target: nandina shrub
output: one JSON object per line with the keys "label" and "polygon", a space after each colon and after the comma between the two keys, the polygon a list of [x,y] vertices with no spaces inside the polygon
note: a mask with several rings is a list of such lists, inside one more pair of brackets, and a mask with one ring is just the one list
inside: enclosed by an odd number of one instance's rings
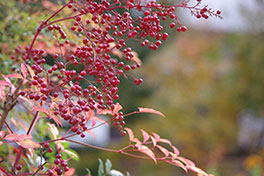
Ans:
{"label": "nandina shrub", "polygon": [[[76,153],[69,148],[68,143],[74,143],[93,148],[122,154],[143,159],[152,159],[155,163],[162,161],[180,167],[186,171],[193,171],[200,175],[209,175],[202,170],[196,167],[194,163],[179,155],[179,151],[169,140],[161,138],[157,133],[150,134],[142,130],[143,139],[141,140],[135,137],[132,130],[126,126],[125,120],[130,115],[140,113],[153,113],[165,117],[162,113],[153,109],[139,107],[137,111],[126,114],[122,113],[122,107],[118,102],[118,88],[121,76],[132,80],[138,87],[144,80],[133,76],[133,70],[139,69],[142,64],[135,51],[126,45],[128,40],[134,40],[140,43],[141,47],[146,47],[152,50],[157,50],[168,37],[161,24],[162,20],[170,19],[170,28],[175,28],[179,32],[185,32],[188,28],[182,24],[176,13],[177,8],[183,8],[190,11],[194,17],[207,19],[212,16],[219,17],[221,13],[201,4],[201,0],[197,0],[195,5],[189,6],[189,1],[182,1],[177,4],[170,5],[165,2],[130,0],[103,0],[99,1],[87,0],[71,0],[55,10],[52,7],[50,16],[41,22],[31,42],[26,46],[18,46],[11,57],[20,66],[20,70],[7,75],[2,74],[2,80],[0,80],[0,97],[2,108],[0,124],[1,150],[3,154],[0,171],[6,175],[73,175],[73,169],[68,165],[68,161],[76,157]],[[71,139],[71,137],[78,135],[83,138],[87,137],[84,132],[88,132],[93,135],[92,129],[106,124],[113,125],[118,129],[123,136],[129,135],[129,144],[121,149],[108,149],[95,146]],[[105,121],[99,118],[98,115],[109,115],[109,120]],[[132,16],[133,11],[137,11],[140,16]],[[62,122],[67,123],[70,128],[63,126]],[[21,128],[23,132],[17,132]],[[18,110],[24,108],[23,112]]]}

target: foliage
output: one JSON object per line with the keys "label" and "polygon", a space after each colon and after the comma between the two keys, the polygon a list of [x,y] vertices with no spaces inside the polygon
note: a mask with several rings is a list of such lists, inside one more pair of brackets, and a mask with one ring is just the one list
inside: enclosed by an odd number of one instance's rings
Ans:
{"label": "foliage", "polygon": [[[32,18],[32,28],[28,31],[35,31],[32,39],[30,33],[27,39],[18,46],[10,57],[20,70],[13,70],[9,73],[1,75],[0,86],[0,99],[2,106],[0,125],[0,133],[3,158],[9,158],[1,163],[0,170],[5,175],[74,175],[74,168],[68,167],[68,161],[78,158],[77,154],[69,148],[69,142],[97,149],[144,159],[151,159],[155,162],[162,161],[182,168],[185,172],[192,171],[202,176],[209,175],[202,170],[196,167],[194,163],[179,155],[178,149],[169,140],[161,138],[157,133],[149,134],[142,129],[143,140],[134,137],[133,131],[125,126],[125,119],[130,115],[142,113],[151,113],[165,117],[162,113],[153,109],[140,107],[138,111],[125,114],[121,111],[122,107],[118,102],[118,87],[121,77],[133,80],[134,84],[139,86],[143,80],[132,75],[131,71],[141,67],[141,61],[137,56],[136,52],[126,45],[126,40],[131,39],[139,42],[142,47],[146,46],[150,49],[157,50],[168,37],[167,33],[163,31],[160,21],[170,17],[172,21],[169,26],[174,29],[177,25],[177,32],[184,32],[188,29],[183,26],[175,12],[176,8],[185,8],[198,18],[208,18],[212,16],[221,18],[220,13],[202,5],[200,0],[193,6],[189,6],[187,0],[175,5],[166,5],[163,1],[159,3],[155,1],[148,2],[131,0],[127,1],[111,0],[96,1],[88,0],[71,0],[65,4],[55,5],[48,1],[36,1],[48,9],[48,14],[33,10],[27,17],[26,11],[17,16],[23,20],[31,15],[39,17]],[[71,137],[78,135],[82,138],[86,138],[85,131],[93,135],[92,129],[109,124],[115,126],[124,137],[128,132],[129,138],[129,145],[120,149],[111,149],[95,146],[71,139]],[[14,34],[20,37],[25,34],[26,29],[22,27],[19,34],[8,30],[6,38],[2,37],[3,43]],[[131,13],[132,9],[142,12],[142,16],[134,17]],[[109,115],[109,120],[100,119],[100,115]],[[99,174],[104,175],[102,162],[99,168]],[[107,162],[106,173],[110,173],[110,163]],[[14,24],[11,20],[1,28]],[[13,6],[16,4],[3,1],[8,5]],[[5,47],[1,46],[1,50],[5,53]],[[12,52],[7,50],[5,57]],[[8,18],[8,12],[2,18]],[[63,125],[68,123],[69,129]],[[14,41],[20,42],[21,38]],[[27,5],[28,1],[22,1]],[[5,61],[10,59],[3,57]],[[151,40],[145,38],[150,36]],[[17,2],[22,7],[22,3]],[[37,21],[40,16],[41,21]]]}
{"label": "foliage", "polygon": [[[104,170],[104,165],[102,160],[100,158],[99,160],[98,175],[99,176],[130,176],[130,175],[127,171],[126,175],[125,175],[119,171],[112,169],[112,164],[110,160],[108,158],[105,163],[105,168]],[[87,169],[88,175],[88,176],[91,175],[90,171],[88,170]]]}
{"label": "foliage", "polygon": [[[145,119],[135,124],[133,129],[141,129],[143,126],[145,130],[154,130],[163,136],[175,142],[184,155],[190,157],[197,163],[205,167],[215,167],[220,170],[218,175],[235,175],[237,164],[247,173],[248,169],[244,166],[242,157],[250,152],[253,156],[258,155],[261,145],[256,146],[252,139],[251,139],[249,148],[243,149],[238,145],[237,138],[239,131],[240,118],[243,112],[250,110],[259,118],[263,118],[263,108],[264,100],[261,92],[264,88],[263,83],[263,58],[264,54],[263,37],[263,33],[255,34],[226,34],[219,32],[213,32],[189,31],[188,35],[178,35],[168,47],[153,55],[150,59],[145,62],[143,73],[143,77],[149,78],[145,81],[153,88],[154,93],[152,97],[141,102],[142,106],[147,105],[163,110],[164,114],[169,118],[165,121],[158,119]],[[238,158],[239,162],[231,161],[232,165],[227,164],[225,156],[230,157]],[[165,129],[170,129],[170,133],[167,133]]]}

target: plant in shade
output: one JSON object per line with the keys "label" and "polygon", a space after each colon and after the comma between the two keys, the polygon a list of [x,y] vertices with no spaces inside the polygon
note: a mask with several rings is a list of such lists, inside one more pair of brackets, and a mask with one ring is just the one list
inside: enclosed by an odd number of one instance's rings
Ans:
{"label": "plant in shade", "polygon": [[[155,163],[162,161],[180,167],[186,171],[193,171],[200,175],[208,175],[189,160],[179,155],[179,151],[169,140],[161,138],[158,134],[154,133],[149,134],[142,129],[143,139],[141,140],[135,137],[132,130],[126,127],[125,122],[129,115],[140,113],[153,113],[165,117],[161,112],[148,108],[139,107],[137,111],[126,114],[122,113],[122,107],[118,102],[118,88],[121,76],[132,80],[138,87],[144,80],[133,75],[133,70],[139,69],[142,63],[133,49],[127,46],[127,41],[132,40],[139,42],[142,47],[146,47],[156,51],[169,36],[163,29],[161,21],[171,19],[170,28],[175,28],[179,32],[184,32],[188,29],[181,23],[179,18],[176,14],[176,10],[180,8],[188,10],[194,17],[206,19],[213,16],[220,18],[221,13],[201,4],[201,0],[197,0],[195,5],[189,7],[189,1],[184,0],[176,4],[168,4],[164,1],[124,0],[70,0],[61,6],[50,10],[50,16],[42,20],[31,42],[24,46],[18,46],[11,56],[14,60],[14,64],[20,64],[20,70],[2,76],[0,83],[1,116],[0,123],[0,144],[3,152],[3,156],[0,169],[0,173],[7,175],[73,175],[74,169],[68,166],[68,161],[77,157],[75,152],[70,149],[68,143],[74,143],[93,148],[122,154],[143,159],[152,159]],[[115,126],[123,136],[129,135],[129,144],[123,148],[117,149],[102,148],[71,139],[78,134],[81,138],[86,138],[85,132],[92,134],[92,129],[107,124]],[[109,115],[109,120],[101,120],[98,115]],[[141,15],[132,15],[133,11]],[[70,128],[62,125],[67,123]]]}

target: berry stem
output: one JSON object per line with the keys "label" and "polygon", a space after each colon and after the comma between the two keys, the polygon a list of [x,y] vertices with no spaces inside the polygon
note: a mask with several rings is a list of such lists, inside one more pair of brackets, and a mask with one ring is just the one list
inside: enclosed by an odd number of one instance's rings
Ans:
{"label": "berry stem", "polygon": [[19,150],[16,156],[16,159],[11,170],[13,173],[15,171],[15,167],[18,163],[21,158],[22,153],[24,149],[23,147],[19,146]]}
{"label": "berry stem", "polygon": [[37,39],[38,36],[42,29],[40,24],[40,27],[38,28],[36,33],[35,34],[30,46],[29,50],[27,51],[27,55],[25,60],[29,59],[30,54],[36,39]]}
{"label": "berry stem", "polygon": [[118,153],[121,151],[112,149],[104,148],[100,147],[87,144],[77,141],[76,141],[69,139],[65,139],[66,141],[74,143],[85,146],[96,149],[105,151]]}
{"label": "berry stem", "polygon": [[38,119],[39,112],[38,110],[35,114],[33,119],[27,132],[27,135],[29,135],[32,131]]}
{"label": "berry stem", "polygon": [[6,127],[8,128],[9,132],[13,134],[14,132],[13,131],[7,122],[5,122]]}
{"label": "berry stem", "polygon": [[50,20],[55,16],[66,7],[69,3],[67,3],[58,10],[46,20],[43,22],[42,23],[37,30],[37,32],[35,34],[30,46],[29,50],[27,52],[26,60],[29,59],[30,54],[32,50],[34,44],[36,40],[42,29],[46,27],[48,25],[46,25],[49,20]]}
{"label": "berry stem", "polygon": [[47,164],[47,162],[45,162],[37,169],[39,170],[35,170],[37,171],[33,173],[32,176],[35,176],[37,173],[38,175],[38,173],[45,164]]}
{"label": "berry stem", "polygon": [[0,167],[0,170],[7,175],[9,175],[9,174],[4,168]]}
{"label": "berry stem", "polygon": [[80,14],[73,16],[59,19],[57,20],[55,20],[47,24],[42,28],[44,28],[55,23],[67,20],[72,19],[74,19],[79,16],[80,16],[84,14]]}

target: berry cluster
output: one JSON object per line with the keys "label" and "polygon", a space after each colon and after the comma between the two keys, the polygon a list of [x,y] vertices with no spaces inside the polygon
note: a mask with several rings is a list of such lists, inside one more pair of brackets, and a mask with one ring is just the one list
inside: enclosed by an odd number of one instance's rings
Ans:
{"label": "berry cluster", "polygon": [[[29,88],[25,91],[21,91],[20,94],[27,97],[32,100],[40,101],[42,105],[47,104],[53,111],[54,115],[61,117],[69,123],[73,132],[85,138],[84,132],[89,128],[86,125],[89,119],[85,116],[85,112],[97,110],[103,110],[107,109],[113,111],[116,102],[119,98],[118,91],[121,76],[131,77],[136,85],[140,85],[144,80],[136,78],[128,73],[129,70],[133,70],[140,67],[140,62],[134,59],[135,53],[126,43],[128,39],[133,39],[139,41],[142,47],[147,46],[151,49],[156,50],[168,38],[168,34],[164,32],[161,24],[161,20],[172,19],[170,26],[172,29],[178,25],[177,30],[184,32],[188,29],[180,23],[178,17],[175,13],[175,7],[185,7],[197,12],[196,17],[200,15],[205,18],[208,18],[208,14],[214,13],[206,7],[199,9],[200,0],[193,8],[187,7],[185,3],[173,6],[169,6],[164,4],[153,1],[143,3],[139,1],[102,0],[100,3],[90,0],[74,1],[73,0],[64,6],[72,10],[75,15],[67,19],[72,19],[71,35],[83,36],[81,46],[74,47],[71,51],[53,54],[55,63],[50,69],[46,69],[44,56],[45,52],[43,49],[34,49],[27,47],[22,58],[31,64],[34,71],[33,79],[28,84]],[[59,24],[44,22],[39,30],[46,28],[55,35],[58,40],[59,46],[61,49],[72,42],[67,39],[67,35]],[[113,123],[122,133],[125,123],[121,111],[119,114],[114,114]],[[143,12],[142,16],[136,17],[132,17],[130,10],[132,9]],[[60,96],[64,98],[60,103],[52,104],[51,97],[56,98]],[[85,88],[81,87],[79,81],[84,81],[90,85]],[[71,66],[79,67],[82,70],[74,70]],[[57,82],[52,81],[55,74],[57,78]],[[119,9],[126,10],[120,14]],[[219,10],[214,15],[220,15]],[[120,54],[116,57],[117,49]],[[151,41],[147,40],[146,37],[150,37]],[[56,21],[62,21],[66,19],[58,20]]]}
{"label": "berry cluster", "polygon": [[[54,168],[52,169],[47,170],[46,173],[49,176],[55,175],[54,172],[55,171],[57,175],[62,175],[63,173],[68,171],[69,169],[68,164],[66,160],[62,159],[62,156],[59,152],[58,155],[57,153],[53,162],[53,164]],[[45,150],[50,153],[53,152],[52,148],[50,147],[48,142],[44,142],[43,145],[44,146],[44,150]],[[43,167],[41,164],[39,167]]]}
{"label": "berry cluster", "polygon": [[[63,119],[69,123],[71,132],[84,138],[85,136],[84,132],[90,129],[86,124],[90,119],[89,112],[97,112],[107,110],[113,113],[110,120],[117,129],[125,136],[127,132],[124,131],[125,121],[124,115],[121,111],[117,112],[114,111],[119,98],[118,91],[118,87],[121,77],[132,78],[135,85],[139,85],[144,81],[140,78],[136,78],[129,72],[140,67],[141,63],[136,54],[128,45],[128,40],[135,40],[139,42],[142,47],[146,47],[156,51],[169,36],[163,29],[161,21],[170,20],[170,27],[175,28],[179,32],[184,32],[188,29],[181,24],[178,17],[175,13],[177,7],[187,8],[198,18],[202,17],[206,19],[210,16],[215,16],[220,17],[221,12],[210,9],[206,7],[200,8],[201,0],[197,0],[197,4],[190,8],[185,1],[177,5],[168,5],[154,1],[147,2],[138,0],[101,0],[99,3],[92,0],[82,0],[78,1],[72,0],[41,24],[30,46],[27,46],[24,51],[21,47],[17,48],[16,54],[12,58],[17,60],[17,55],[21,54],[24,62],[28,64],[31,77],[27,83],[26,88],[20,91],[20,95],[38,103],[41,106],[47,107],[54,115]],[[34,48],[34,44],[38,36],[44,28],[53,35],[60,52],[54,53],[50,53],[42,49],[38,49]],[[66,161],[61,159],[61,154],[57,154],[54,163],[56,166],[45,173],[48,175],[61,174],[69,169]],[[54,17],[65,8],[72,9],[72,16],[56,20],[49,22]],[[51,54],[53,58],[53,64],[48,68],[46,62],[47,62],[46,55]],[[70,30],[66,33],[63,28],[61,22],[71,20],[70,24],[65,24]],[[52,152],[52,149],[46,141],[43,145],[47,152]],[[132,10],[141,12],[141,16],[136,17],[132,15]],[[82,42],[71,41],[69,36],[74,36]],[[80,85],[81,82],[85,82],[86,87]],[[19,170],[19,165],[15,168]]]}

